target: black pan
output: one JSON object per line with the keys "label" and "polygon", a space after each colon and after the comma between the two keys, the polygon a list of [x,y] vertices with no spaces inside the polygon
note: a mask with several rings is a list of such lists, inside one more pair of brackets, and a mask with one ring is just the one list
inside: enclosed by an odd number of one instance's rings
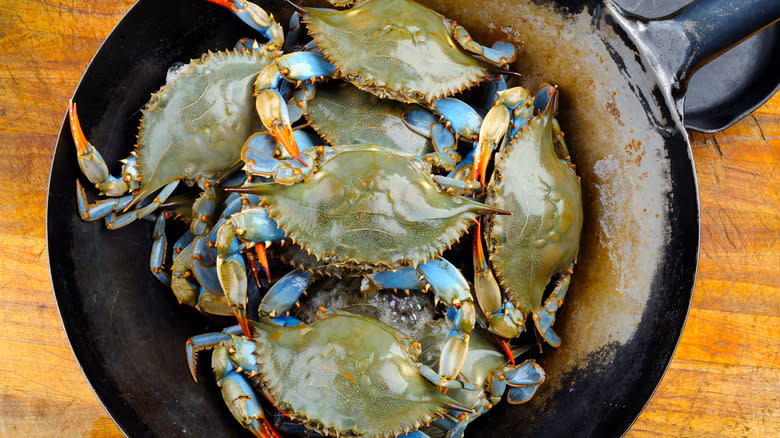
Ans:
{"label": "black pan", "polygon": [[[669,363],[685,321],[695,277],[699,237],[697,190],[687,135],[681,115],[687,82],[700,63],[778,19],[780,3],[774,0],[706,1],[664,20],[647,21],[635,16],[643,11],[626,4],[633,14],[610,3],[568,0],[556,2],[499,0],[474,6],[470,1],[429,0],[428,5],[467,26],[480,41],[511,40],[524,49],[514,67],[524,75],[523,84],[532,88],[544,79],[561,86],[560,120],[582,179],[587,208],[580,256],[569,296],[555,325],[564,342],[560,349],[546,351],[541,360],[549,378],[532,402],[515,408],[502,403],[469,428],[470,436],[619,436],[627,430],[652,394]],[[179,304],[148,272],[151,224],[140,222],[118,231],[107,231],[102,223],[83,223],[76,214],[74,182],[80,176],[67,123],[63,123],[51,170],[47,216],[49,259],[53,286],[64,325],[75,354],[95,392],[120,428],[129,436],[246,436],[229,414],[205,368],[199,385],[188,376],[182,348],[187,337],[219,328],[212,321]],[[140,0],[112,32],[85,73],[75,95],[85,133],[111,164],[131,151],[139,119],[139,109],[161,84],[170,65],[193,58],[208,50],[230,48],[239,37],[253,35],[232,15],[202,0]],[[711,103],[696,102],[702,130],[726,126],[773,94],[778,81],[775,57],[738,76],[743,92],[704,86]],[[777,29],[769,28],[751,50],[772,53],[777,46]],[[285,24],[290,12],[283,1],[267,0],[262,5]],[[733,111],[719,121],[705,120],[720,107]],[[713,78],[734,85],[734,70]]]}

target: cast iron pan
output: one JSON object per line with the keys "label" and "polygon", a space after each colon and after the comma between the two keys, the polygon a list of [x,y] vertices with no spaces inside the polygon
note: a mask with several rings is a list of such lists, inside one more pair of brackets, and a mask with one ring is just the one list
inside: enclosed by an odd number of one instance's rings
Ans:
{"label": "cast iron pan", "polygon": [[[654,391],[671,358],[686,317],[695,275],[699,235],[696,185],[686,133],[680,115],[686,82],[699,63],[723,49],[777,20],[780,1],[739,1],[746,9],[714,12],[697,6],[664,21],[643,21],[613,5],[592,1],[530,2],[498,1],[482,4],[428,0],[426,4],[467,26],[480,41],[510,40],[524,48],[514,68],[524,74],[523,84],[534,88],[542,79],[559,85],[561,92],[561,122],[583,182],[586,213],[580,257],[569,295],[555,325],[565,344],[558,350],[547,349],[541,360],[549,378],[532,402],[515,408],[502,403],[468,428],[470,436],[620,436],[628,429]],[[220,328],[193,310],[179,306],[173,295],[148,273],[151,225],[142,221],[117,231],[107,231],[101,222],[83,223],[76,213],[74,182],[80,176],[67,123],[63,123],[51,170],[47,214],[47,234],[52,281],[62,320],[75,354],[92,387],[119,427],[129,436],[247,436],[225,408],[206,366],[201,367],[199,385],[190,379],[182,350],[187,337]],[[168,66],[200,56],[203,52],[231,47],[240,37],[253,35],[234,16],[202,0],[140,0],[112,32],[85,73],[74,95],[86,135],[113,166],[132,149],[142,105],[163,83]],[[730,92],[716,104],[743,114],[768,97],[777,86],[776,56],[748,72],[754,94]],[[690,19],[704,20],[721,35],[714,46],[709,39],[676,39]],[[263,6],[285,24],[290,11],[281,0],[265,0]],[[778,47],[775,27],[761,45],[765,51]],[[660,49],[680,49],[680,40],[687,43],[675,57]]]}

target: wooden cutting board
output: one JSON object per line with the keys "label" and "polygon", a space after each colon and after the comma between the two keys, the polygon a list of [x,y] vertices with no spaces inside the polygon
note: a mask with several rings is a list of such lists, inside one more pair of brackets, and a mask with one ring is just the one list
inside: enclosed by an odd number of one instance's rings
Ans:
{"label": "wooden cutting board", "polygon": [[[67,436],[117,437],[122,436],[91,391],[70,350],[58,316],[48,274],[44,219],[48,172],[57,134],[69,99],[85,67],[105,37],[134,2],[129,0],[70,1],[66,0],[5,1],[0,8],[0,251],[0,386],[0,436],[62,437]],[[632,438],[647,436],[677,436],[778,437],[780,428],[780,94],[738,124],[717,135],[691,134],[701,197],[702,243],[698,279],[688,320],[678,351],[659,389],[627,436]]]}

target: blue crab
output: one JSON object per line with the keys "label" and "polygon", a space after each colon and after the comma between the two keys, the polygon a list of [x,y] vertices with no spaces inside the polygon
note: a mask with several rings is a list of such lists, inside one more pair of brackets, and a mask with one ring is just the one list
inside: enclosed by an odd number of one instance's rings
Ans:
{"label": "blue crab", "polygon": [[[302,108],[314,94],[313,82],[328,77],[344,79],[361,89],[377,96],[409,103],[422,103],[440,107],[445,116],[451,105],[445,98],[490,77],[491,69],[506,66],[516,58],[515,46],[499,41],[490,48],[474,42],[465,28],[430,9],[410,0],[361,0],[348,10],[295,7],[303,16],[313,40],[304,50],[279,56],[261,72],[255,85],[258,96],[258,109],[264,124],[297,159],[297,152],[291,138],[290,116],[280,89],[283,83],[291,82],[300,87],[293,100]],[[267,13],[258,6],[245,0],[207,0],[229,9],[246,23],[261,31],[269,26]],[[355,2],[330,0],[335,6],[347,6]],[[451,114],[456,124],[459,114]]]}
{"label": "blue crab", "polygon": [[461,407],[420,374],[420,364],[416,359],[420,351],[420,344],[396,329],[375,319],[342,311],[331,311],[307,325],[293,318],[261,319],[250,323],[252,338],[236,335],[237,330],[196,336],[187,341],[187,354],[192,376],[196,379],[195,358],[197,351],[215,346],[212,357],[212,367],[226,403],[234,417],[257,437],[280,437],[264,413],[255,390],[262,394],[289,419],[301,423],[308,429],[326,435],[372,437],[413,437],[422,436],[416,431],[453,409],[471,412],[468,408]]}
{"label": "blue crab", "polygon": [[[249,332],[246,320],[246,268],[241,253],[242,249],[260,242],[278,240],[277,226],[291,240],[324,264],[357,275],[364,275],[368,284],[376,288],[432,290],[437,298],[454,309],[453,330],[439,368],[444,386],[459,373],[468,343],[468,334],[474,326],[474,309],[468,283],[456,268],[438,255],[460,237],[479,214],[504,213],[486,205],[442,192],[425,171],[425,163],[405,154],[376,145],[354,145],[335,148],[320,147],[305,149],[301,156],[310,165],[279,175],[273,169],[274,161],[267,153],[264,160],[258,150],[248,170],[281,177],[286,184],[275,182],[254,183],[238,190],[261,196],[263,206],[235,214],[217,232],[217,267],[221,286],[247,336]],[[311,278],[311,272],[296,270],[277,282],[264,299],[261,308],[273,316],[299,299]]]}
{"label": "blue crab", "polygon": [[[81,127],[75,101],[69,107],[71,129],[76,147],[78,163],[84,175],[103,194],[109,197],[92,204],[88,203],[85,191],[80,182],[76,181],[79,213],[83,219],[89,221],[104,218],[109,229],[116,229],[156,211],[182,180],[189,185],[195,184],[204,189],[217,184],[240,167],[240,151],[245,141],[260,125],[254,106],[252,85],[259,71],[273,61],[273,51],[269,44],[246,51],[247,42],[237,44],[238,49],[224,52],[210,52],[179,69],[164,86],[154,93],[143,109],[136,147],[127,159],[122,160],[123,166],[119,177],[110,175],[106,164],[97,149],[89,143]],[[142,200],[164,186],[163,190],[149,203]],[[141,200],[140,208],[130,209]]]}
{"label": "blue crab", "polygon": [[[482,250],[482,242],[478,231],[474,247],[475,278],[474,283],[478,303],[487,316],[491,331],[505,338],[517,337],[523,330],[526,316],[531,315],[538,332],[552,346],[560,346],[560,339],[551,327],[568,289],[578,251],[583,218],[581,187],[555,116],[558,103],[558,89],[546,84],[534,96],[519,86],[500,93],[495,105],[488,113],[482,126],[471,180],[460,182],[437,177],[437,182],[464,190],[486,190],[486,203],[511,212],[511,216],[487,217],[485,235],[490,261],[498,280],[493,275]],[[498,147],[493,173],[488,185],[484,181],[488,162],[493,150]],[[557,282],[545,300],[544,295],[548,284],[557,276]]]}

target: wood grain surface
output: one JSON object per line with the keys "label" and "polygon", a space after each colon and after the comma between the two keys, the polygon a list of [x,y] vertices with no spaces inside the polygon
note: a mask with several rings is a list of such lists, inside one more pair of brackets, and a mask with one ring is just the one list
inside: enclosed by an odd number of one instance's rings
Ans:
{"label": "wood grain surface", "polygon": [[[90,389],[71,352],[59,319],[49,280],[44,225],[47,178],[57,133],[65,114],[67,102],[94,52],[133,2],[129,0],[37,0],[19,1],[1,0],[0,9],[0,237],[0,436],[75,436],[122,437]],[[780,437],[780,94],[736,125],[717,135],[691,134],[701,197],[702,243],[698,278],[688,321],[673,362],[652,400],[629,432],[628,437],[666,436]]]}

